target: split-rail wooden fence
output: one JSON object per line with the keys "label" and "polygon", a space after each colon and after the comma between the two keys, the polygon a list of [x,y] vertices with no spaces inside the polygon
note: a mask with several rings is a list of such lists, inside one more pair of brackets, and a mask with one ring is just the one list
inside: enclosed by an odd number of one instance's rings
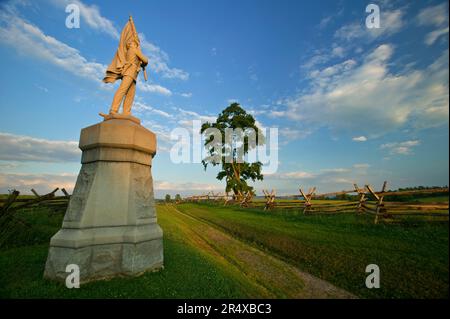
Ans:
{"label": "split-rail wooden fence", "polygon": [[[207,201],[222,202],[226,205],[234,204],[243,207],[248,207],[261,208],[265,210],[280,209],[284,210],[295,209],[300,211],[304,214],[318,213],[327,214],[332,214],[350,212],[354,212],[358,214],[370,214],[374,215],[374,223],[376,224],[382,219],[391,219],[396,216],[419,216],[442,217],[448,220],[449,212],[449,206],[448,202],[427,203],[415,202],[393,202],[384,200],[385,196],[428,194],[444,193],[448,194],[449,188],[437,188],[397,191],[387,191],[387,182],[384,182],[379,192],[375,191],[371,185],[366,185],[361,188],[355,183],[352,189],[335,192],[316,194],[316,187],[311,188],[307,191],[299,187],[299,194],[284,196],[276,196],[275,190],[263,190],[264,200],[257,199],[254,192],[249,192],[239,199],[229,194],[225,194],[210,192],[206,194],[191,196],[183,199],[183,202],[196,202]],[[357,195],[357,200],[334,200],[330,198],[345,194],[353,194]]]}

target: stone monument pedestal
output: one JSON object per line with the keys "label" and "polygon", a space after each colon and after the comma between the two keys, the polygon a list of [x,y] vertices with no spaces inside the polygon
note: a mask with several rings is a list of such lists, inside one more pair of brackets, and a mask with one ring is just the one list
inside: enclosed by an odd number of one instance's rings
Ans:
{"label": "stone monument pedestal", "polygon": [[67,278],[66,268],[67,264],[77,264],[80,270],[80,282],[84,282],[124,275],[137,275],[147,271],[157,270],[163,268],[163,233],[157,222],[154,201],[151,167],[152,159],[156,152],[156,138],[154,133],[146,129],[134,120],[123,116],[106,118],[103,122],[82,129],[79,146],[82,151],[82,166],[60,230],[51,238],[49,251],[44,274],[46,278],[63,281]]}

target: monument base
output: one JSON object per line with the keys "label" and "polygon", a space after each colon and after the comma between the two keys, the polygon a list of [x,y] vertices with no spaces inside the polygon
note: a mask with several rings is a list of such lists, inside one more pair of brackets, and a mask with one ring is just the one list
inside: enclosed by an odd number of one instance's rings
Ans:
{"label": "monument base", "polygon": [[126,119],[108,118],[104,122],[82,129],[79,146],[82,151],[82,166],[64,218],[62,228],[52,237],[44,275],[47,278],[64,282],[67,276],[66,267],[71,264],[79,266],[81,283],[100,279],[105,279],[117,276],[138,275],[146,271],[153,271],[163,268],[163,233],[157,222],[153,192],[153,182],[151,172],[151,162],[156,150],[156,139],[154,134],[134,121]]}
{"label": "monument base", "polygon": [[44,275],[45,278],[51,279],[64,282],[68,274],[66,270],[67,265],[72,264],[76,264],[80,270],[80,283],[84,283],[95,280],[108,279],[115,277],[126,276],[137,276],[149,271],[157,271],[163,269],[163,258],[162,254],[163,248],[162,238],[140,243],[123,243],[96,245],[91,245],[79,248],[60,247],[54,246],[50,247]]}

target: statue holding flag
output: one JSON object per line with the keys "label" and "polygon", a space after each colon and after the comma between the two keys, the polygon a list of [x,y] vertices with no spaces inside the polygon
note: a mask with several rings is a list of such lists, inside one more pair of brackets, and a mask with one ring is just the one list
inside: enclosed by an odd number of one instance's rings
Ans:
{"label": "statue holding flag", "polygon": [[[82,151],[81,160],[81,168],[60,229],[51,239],[44,274],[44,278],[68,283],[67,265],[78,265],[79,282],[83,283],[91,281],[126,276],[138,276],[148,271],[162,270],[164,266],[163,241],[163,232],[157,222],[153,188],[152,162],[157,150],[157,141],[155,133],[142,126],[139,119],[131,115],[131,109],[135,93],[137,75],[148,63],[148,59],[141,52],[139,39],[131,16],[121,33],[119,46],[112,62],[106,72],[103,82],[112,83],[121,78],[121,83],[115,94],[109,114],[100,114],[104,119],[100,122],[81,129],[79,147]],[[118,112],[123,100],[123,114]]]}
{"label": "statue holding flag", "polygon": [[[148,80],[145,71],[145,67],[148,63],[148,58],[141,52],[140,45],[140,41],[134,25],[132,17],[130,16],[129,20],[123,29],[120,37],[119,46],[113,59],[106,72],[106,75],[102,82],[109,83],[113,83],[120,78],[122,81],[114,96],[109,113],[111,115],[117,114],[123,99],[123,115],[131,115],[131,109],[135,94],[137,76],[142,66],[145,80]],[[101,116],[106,117],[107,115],[100,113]]]}

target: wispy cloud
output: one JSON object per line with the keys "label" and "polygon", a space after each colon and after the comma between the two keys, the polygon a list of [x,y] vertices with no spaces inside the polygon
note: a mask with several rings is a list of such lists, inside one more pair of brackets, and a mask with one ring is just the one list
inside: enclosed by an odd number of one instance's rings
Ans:
{"label": "wispy cloud", "polygon": [[105,65],[96,62],[92,62],[83,57],[77,49],[73,48],[51,36],[45,34],[40,28],[5,10],[0,13],[0,42],[4,43],[15,48],[21,54],[42,59],[75,75],[87,78],[91,80],[98,81],[102,78],[106,69]]}
{"label": "wispy cloud", "polygon": [[137,85],[139,90],[143,92],[155,93],[166,96],[171,96],[172,94],[172,92],[168,89],[160,85],[156,84],[148,83],[139,81]]}
{"label": "wispy cloud", "polygon": [[444,2],[443,4],[428,7],[421,10],[417,17],[418,24],[424,26],[432,26],[438,28],[433,31],[429,32],[425,37],[424,41],[427,45],[431,45],[435,43],[440,37],[444,36],[449,33],[448,3]]}
{"label": "wispy cloud", "polygon": [[382,149],[387,149],[391,155],[408,155],[412,154],[412,148],[417,146],[421,143],[420,142],[419,140],[408,140],[410,141],[399,142],[395,142],[383,144],[379,147]]}
{"label": "wispy cloud", "polygon": [[353,168],[360,169],[366,169],[370,167],[370,165],[366,163],[357,163],[359,164],[355,164],[354,163]]}
{"label": "wispy cloud", "polygon": [[216,184],[199,183],[189,182],[176,182],[162,181],[156,180],[154,184],[155,190],[174,191],[183,191],[187,190],[196,191],[200,191],[223,190],[223,186]]}
{"label": "wispy cloud", "polygon": [[81,1],[77,0],[50,0],[50,2],[57,6],[61,8],[65,8],[68,4],[74,4],[78,6],[80,10],[80,15],[82,19],[82,23],[86,23],[89,27],[93,29],[107,34],[116,39],[119,39],[120,36],[118,31],[114,26],[113,22],[101,15],[99,7],[95,5],[90,5],[86,4]]}
{"label": "wispy cloud", "polygon": [[136,113],[141,114],[146,113],[150,113],[155,114],[161,116],[165,118],[174,118],[174,116],[164,111],[154,108],[151,106],[139,101],[136,101],[133,108]]}
{"label": "wispy cloud", "polygon": [[381,37],[389,36],[396,33],[402,29],[405,24],[403,20],[404,11],[400,9],[394,10],[386,10],[381,12],[380,21],[380,28],[374,28],[370,29],[366,27],[364,23],[353,23],[345,25],[338,29],[335,33],[335,38],[340,40],[344,40],[348,42],[353,41],[359,39],[359,40],[372,41]]}
{"label": "wispy cloud", "polygon": [[429,25],[437,27],[448,24],[449,20],[448,13],[448,2],[444,2],[441,4],[427,7],[421,10],[418,15],[417,19],[420,25]]}
{"label": "wispy cloud", "polygon": [[72,192],[76,182],[77,174],[64,173],[60,174],[35,174],[1,173],[0,171],[0,193],[6,193],[10,190],[14,189],[18,190],[23,194],[31,194],[31,188],[35,189],[38,193],[43,194],[47,193],[56,188],[65,188],[69,193]]}
{"label": "wispy cloud", "polygon": [[74,141],[59,141],[43,139],[27,136],[16,135],[7,133],[0,133],[0,160],[17,161],[28,161],[51,162],[80,162],[81,151],[78,148],[78,142]]}
{"label": "wispy cloud", "polygon": [[159,74],[164,78],[172,79],[189,80],[189,73],[181,69],[169,67],[169,55],[160,48],[154,44],[148,41],[143,33],[140,33],[141,45],[144,54],[148,55],[149,59],[149,69]]}
{"label": "wispy cloud", "polygon": [[[192,133],[194,120],[199,121],[202,123],[209,121],[210,122],[217,120],[215,116],[207,115],[184,109],[180,107],[173,107],[167,112],[153,107],[144,102],[138,97],[137,102],[135,102],[135,109],[137,113],[142,115],[143,120],[142,125],[148,128],[157,134],[158,138],[158,151],[168,152],[172,146],[177,142],[170,139],[172,129],[181,127],[186,129]],[[147,118],[147,114],[157,115],[164,119],[160,121],[151,116],[151,118]]]}
{"label": "wispy cloud", "polygon": [[306,171],[295,171],[285,172],[268,175],[266,176],[265,181],[270,185],[274,185],[278,182],[285,187],[287,186],[292,189],[297,189],[300,187],[306,189],[313,186],[317,187],[317,192],[320,193],[342,189],[353,189],[353,184],[363,185],[370,184],[372,185],[380,183],[389,176],[389,172],[368,169],[372,167],[366,163],[357,163],[349,167],[326,168],[316,171],[318,172]]}
{"label": "wispy cloud", "polygon": [[[38,58],[63,69],[77,76],[86,78],[96,82],[102,87],[107,87],[100,81],[104,76],[107,66],[100,63],[87,60],[78,50],[62,42],[51,36],[44,33],[41,29],[8,10],[0,12],[0,41],[15,48],[21,54]],[[172,93],[169,89],[157,84],[138,81],[139,91],[157,94],[171,97]],[[161,58],[154,58],[159,54],[154,54],[152,63],[159,64],[158,68],[153,69],[156,72],[164,72],[169,78],[171,73],[175,78],[178,71],[170,69],[167,64],[163,63]],[[99,14],[98,9],[92,8],[91,17],[95,14]],[[166,55],[155,49],[162,57]],[[101,18],[92,18],[95,22]],[[149,42],[145,42],[147,47]],[[183,74],[182,78],[185,78]]]}
{"label": "wispy cloud", "polygon": [[191,98],[193,94],[190,92],[187,92],[179,94],[183,97],[187,98]]}
{"label": "wispy cloud", "polygon": [[35,87],[44,92],[47,93],[49,92],[48,88],[45,87],[37,84],[35,84]]}
{"label": "wispy cloud", "polygon": [[437,30],[435,30],[427,34],[425,38],[425,42],[427,45],[431,45],[435,43],[440,37],[445,35],[449,33],[449,27],[445,27]]}
{"label": "wispy cloud", "polygon": [[360,136],[356,137],[353,137],[352,140],[358,142],[366,142],[367,140],[368,139],[364,136]]}
{"label": "wispy cloud", "polygon": [[[27,21],[19,16],[15,7],[16,1],[2,7],[4,9],[0,13],[0,41],[15,48],[19,53],[39,58],[59,67],[73,74],[99,82],[103,78],[107,65],[88,60],[76,49],[43,32],[39,27]],[[141,34],[142,49],[149,57],[149,65],[151,70],[165,78],[177,78],[186,81],[189,77],[188,73],[180,69],[168,67],[169,58],[168,54],[155,45],[146,40],[145,35]],[[75,3],[79,6],[82,19],[90,28],[107,34],[115,39],[119,39],[119,33],[110,20],[102,16],[98,7],[94,5],[87,5],[80,1],[51,0],[52,3],[58,6],[64,6],[69,3]],[[159,85],[152,84],[148,84],[141,87],[144,91],[161,94],[169,96],[171,94],[170,90]]]}
{"label": "wispy cloud", "polygon": [[281,138],[282,143],[287,143],[294,140],[302,139],[308,136],[312,133],[312,131],[307,129],[297,129],[286,126],[283,127],[279,129],[279,133],[282,139]]}
{"label": "wispy cloud", "polygon": [[316,177],[316,174],[310,173],[311,172],[299,171],[294,171],[290,172],[278,173],[271,174],[267,174],[267,176],[271,179],[291,179],[296,180],[311,179]]}
{"label": "wispy cloud", "polygon": [[426,68],[420,69],[405,68],[394,73],[390,68],[394,47],[389,44],[383,44],[364,56],[361,61],[349,60],[321,69],[311,70],[310,75],[309,89],[303,91],[296,96],[287,99],[283,102],[287,107],[284,114],[287,119],[301,121],[302,125],[311,128],[324,126],[336,130],[358,131],[367,134],[382,134],[408,124],[420,128],[436,126],[448,123],[449,98],[448,91],[448,50],[444,51],[438,59]]}

